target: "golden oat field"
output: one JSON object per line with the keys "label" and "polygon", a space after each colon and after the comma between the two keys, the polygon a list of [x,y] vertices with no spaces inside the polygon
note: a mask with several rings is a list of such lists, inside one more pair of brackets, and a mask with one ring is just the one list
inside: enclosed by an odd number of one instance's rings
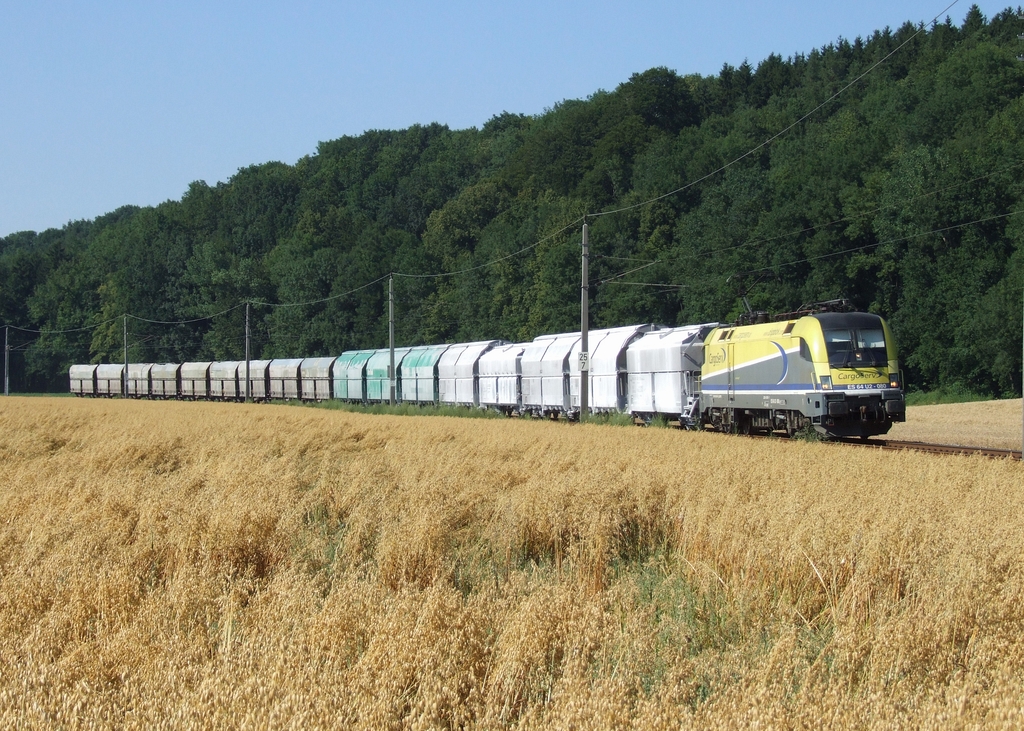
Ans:
{"label": "golden oat field", "polygon": [[896,440],[965,445],[998,449],[1022,450],[1022,403],[1020,398],[979,402],[942,404],[909,407],[907,422],[893,425],[888,437]]}
{"label": "golden oat field", "polygon": [[831,445],[622,427],[428,417],[394,417],[276,406],[10,398],[0,400],[0,728],[712,729],[717,728],[1018,728],[1024,725],[1024,470],[1019,462],[882,452]]}

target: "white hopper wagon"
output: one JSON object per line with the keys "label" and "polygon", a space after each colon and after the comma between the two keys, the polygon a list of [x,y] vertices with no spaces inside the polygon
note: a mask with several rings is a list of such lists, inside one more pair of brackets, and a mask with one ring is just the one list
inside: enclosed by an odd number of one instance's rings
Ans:
{"label": "white hopper wagon", "polygon": [[97,366],[96,375],[96,395],[109,397],[121,395],[123,391],[124,364],[101,364]]}
{"label": "white hopper wagon", "polygon": [[479,394],[477,388],[478,364],[481,357],[495,346],[505,344],[501,339],[451,345],[442,356],[438,363],[439,402],[444,404],[470,406],[479,406]]}
{"label": "white hopper wagon", "polygon": [[[588,331],[589,370],[588,410],[595,413],[606,412],[620,412],[626,409],[627,391],[627,346],[641,336],[657,327],[652,325],[638,325],[632,326]],[[573,347],[568,360],[570,376],[570,415],[575,416],[580,412],[581,376],[579,360],[582,340],[578,340]]]}
{"label": "white hopper wagon", "polygon": [[523,411],[539,416],[557,417],[570,411],[569,392],[569,356],[580,337],[579,333],[560,334],[540,336],[526,346],[521,358]]}
{"label": "white hopper wagon", "polygon": [[508,414],[520,412],[522,408],[521,389],[521,357],[528,344],[523,343],[497,346],[480,357],[479,364],[479,406],[492,408]]}
{"label": "white hopper wagon", "polygon": [[144,363],[128,363],[127,390],[128,397],[141,398],[150,398],[152,389],[151,384],[151,373],[154,364]]}
{"label": "white hopper wagon", "polygon": [[150,372],[151,394],[152,398],[167,399],[177,399],[180,394],[180,364],[172,363],[154,364]]}
{"label": "white hopper wagon", "polygon": [[301,395],[301,383],[300,370],[303,359],[273,359],[269,365],[270,399],[299,399]]}
{"label": "white hopper wagon", "polygon": [[96,384],[95,380],[97,365],[86,365],[72,365],[69,370],[70,388],[71,393],[81,396],[93,396],[96,392]]}
{"label": "white hopper wagon", "polygon": [[336,357],[319,357],[303,359],[300,367],[301,383],[301,398],[305,401],[323,401],[331,398],[332,376],[332,370]]}
{"label": "white hopper wagon", "polygon": [[636,417],[648,422],[657,414],[686,426],[693,426],[699,417],[699,393],[701,367],[704,359],[703,340],[716,324],[705,324],[661,330],[648,333],[628,346],[626,355],[628,374],[628,411]]}
{"label": "white hopper wagon", "polygon": [[[212,363],[210,367],[210,398],[225,400],[237,400],[244,399],[244,377],[245,361],[232,361]],[[240,384],[239,371],[240,364],[242,373],[241,377],[242,381]]]}
{"label": "white hopper wagon", "polygon": [[[270,397],[270,384],[269,367],[272,361],[265,359],[249,360],[249,376],[250,398],[255,401],[267,401]],[[246,365],[244,361],[239,363],[238,375],[242,391],[242,398],[245,394],[244,390]]]}
{"label": "white hopper wagon", "polygon": [[180,377],[180,393],[182,398],[194,400],[208,398],[210,393],[210,368],[213,362],[190,362],[181,364]]}

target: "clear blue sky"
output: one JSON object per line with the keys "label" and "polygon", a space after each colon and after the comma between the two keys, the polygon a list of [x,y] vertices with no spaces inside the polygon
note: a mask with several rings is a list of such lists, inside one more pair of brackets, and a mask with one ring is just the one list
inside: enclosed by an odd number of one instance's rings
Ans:
{"label": "clear blue sky", "polygon": [[[457,129],[478,126],[502,110],[536,115],[563,99],[584,98],[599,89],[611,90],[635,72],[662,65],[682,73],[715,74],[724,64],[757,63],[772,52],[787,56],[907,21],[930,21],[953,0],[720,0],[696,3],[683,0],[466,2],[341,1],[241,2],[121,2],[0,0],[0,234],[62,226],[70,220],[93,218],[125,204],[150,205],[181,197],[191,180],[225,181],[240,167],[277,159],[289,163],[316,151],[317,142],[374,129],[394,129],[436,121]],[[946,13],[959,25],[972,3],[961,0]],[[1001,2],[978,2],[987,18],[1008,6]]]}

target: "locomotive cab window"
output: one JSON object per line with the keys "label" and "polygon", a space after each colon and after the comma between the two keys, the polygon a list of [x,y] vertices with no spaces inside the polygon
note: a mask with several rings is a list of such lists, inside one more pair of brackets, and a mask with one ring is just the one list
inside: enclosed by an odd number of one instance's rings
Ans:
{"label": "locomotive cab window", "polygon": [[865,367],[882,367],[888,364],[883,329],[866,329],[842,328],[840,329],[827,329],[823,331],[830,366],[838,368]]}

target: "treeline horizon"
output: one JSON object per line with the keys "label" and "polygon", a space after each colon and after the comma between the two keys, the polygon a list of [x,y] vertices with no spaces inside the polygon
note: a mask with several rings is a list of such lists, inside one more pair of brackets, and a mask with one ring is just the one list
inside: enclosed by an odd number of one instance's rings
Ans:
{"label": "treeline horizon", "polygon": [[745,308],[787,313],[806,303],[842,298],[888,319],[895,334],[908,386],[918,390],[962,390],[994,396],[1020,396],[1024,279],[1024,182],[1024,12],[1008,9],[987,20],[974,5],[961,24],[905,25],[784,59],[773,54],[756,65],[724,66],[717,76],[683,75],[661,66],[636,74],[613,90],[559,103],[537,116],[501,112],[479,128],[454,130],[437,123],[328,140],[293,165],[271,162],[243,168],[224,183],[193,182],[181,199],[149,207],[129,207],[39,233],[21,232],[0,238],[0,323],[57,334],[11,330],[11,391],[65,391],[70,363],[123,361],[122,315],[128,312],[130,361],[239,360],[244,354],[244,302],[270,303],[252,306],[252,357],[319,356],[387,345],[387,274],[396,276],[396,345],[413,345],[497,338],[523,342],[543,333],[579,330],[580,242],[583,216],[590,225],[590,326],[596,328],[644,322],[668,325],[734,320]]}

